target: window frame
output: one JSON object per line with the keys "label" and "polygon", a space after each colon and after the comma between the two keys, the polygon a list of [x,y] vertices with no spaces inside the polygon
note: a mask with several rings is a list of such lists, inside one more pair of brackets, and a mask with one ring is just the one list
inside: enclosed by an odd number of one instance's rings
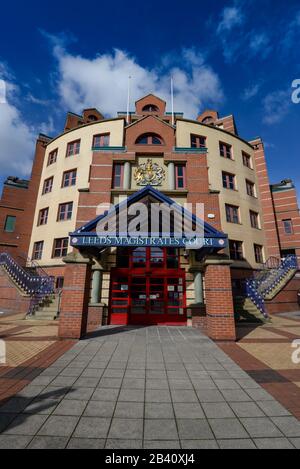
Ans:
{"label": "window frame", "polygon": [[[249,211],[250,219],[250,223],[252,228],[255,229],[260,229],[260,222],[259,213],[255,211],[250,209]],[[253,221],[255,218],[255,223],[253,223]]]}
{"label": "window frame", "polygon": [[[7,214],[5,220],[4,227],[3,231],[6,233],[14,233],[16,228],[16,224],[17,218],[15,215],[11,215]],[[8,226],[9,219],[11,223],[12,221],[12,228],[10,229],[9,230],[7,224]]]}
{"label": "window frame", "polygon": [[[61,188],[66,188],[76,186],[77,180],[77,168],[75,168],[70,170],[64,171],[62,178],[62,181]],[[75,182],[74,184],[64,185],[65,180],[65,176],[68,174],[72,174],[70,173],[75,173]],[[72,177],[71,176],[70,181],[73,181],[74,177]]]}
{"label": "window frame", "polygon": [[226,216],[226,220],[228,223],[237,224],[241,224],[240,213],[240,208],[241,207],[230,204],[228,204],[226,202],[225,207]]}
{"label": "window frame", "polygon": [[[235,261],[242,261],[245,259],[244,256],[244,245],[243,241],[235,240],[229,240],[229,244],[230,258]],[[232,249],[232,243],[238,243],[239,248],[237,250],[236,248]],[[232,255],[233,251],[235,254],[233,257]],[[237,257],[236,255],[237,253],[238,255]]]}
{"label": "window frame", "polygon": [[[175,164],[175,189],[178,190],[186,189],[186,165],[184,164]],[[181,167],[183,171],[183,174],[181,175],[178,174],[178,171]],[[181,188],[179,185],[179,181],[181,181],[183,182],[183,186]]]}
{"label": "window frame", "polygon": [[[246,184],[246,191],[248,196],[255,198],[257,198],[256,191],[256,187],[255,183],[248,179],[245,180]],[[251,190],[250,191],[248,190],[251,186]],[[252,193],[249,193],[250,192]]]}
{"label": "window frame", "polygon": [[[190,142],[191,148],[207,148],[206,144],[207,142],[207,137],[200,135],[195,134],[191,134],[190,137]],[[204,144],[201,144],[201,139],[204,139]],[[195,139],[195,144],[193,144],[193,139]]]}
{"label": "window frame", "polygon": [[[290,236],[294,234],[293,224],[293,220],[291,219],[283,219],[282,221],[283,225],[284,233],[286,236]],[[288,222],[289,223],[290,231],[287,231],[287,227],[286,223]]]}
{"label": "window frame", "polygon": [[[53,242],[52,257],[53,259],[57,259],[65,257],[67,255],[69,247],[69,238],[55,238]],[[62,245],[59,247],[58,248],[56,244],[60,241]],[[60,251],[60,255],[56,255],[55,252],[59,250]],[[67,244],[65,247],[64,243],[67,242]]]}
{"label": "window frame", "polygon": [[[37,261],[42,259],[44,246],[44,242],[43,240],[41,241],[34,242],[32,254],[32,260]],[[41,245],[41,249],[37,249],[38,244],[39,245]],[[36,255],[36,253],[39,253],[39,255]]]}
{"label": "window frame", "polygon": [[45,207],[47,208],[40,209],[38,217],[38,221],[37,226],[43,226],[47,224],[48,222],[49,211],[49,207]]}
{"label": "window frame", "polygon": [[[264,254],[263,249],[264,249],[262,245],[257,245],[259,244],[254,243],[254,252],[255,260],[257,264],[263,264],[264,262]],[[259,249],[259,255],[257,250],[257,249]]]}
{"label": "window frame", "polygon": [[[76,156],[80,154],[81,146],[81,139],[77,139],[73,141],[67,143],[66,156],[66,158],[73,157],[71,156]],[[72,146],[78,149],[78,151],[70,153],[70,151],[69,151],[71,146]],[[75,147],[76,143],[78,145]]]}
{"label": "window frame", "polygon": [[[232,145],[222,141],[219,141],[219,148],[220,156],[226,159],[230,160],[234,160],[233,155],[233,149]],[[229,155],[231,156],[228,156],[228,148],[229,150]],[[223,152],[224,154],[221,153]]]}
{"label": "window frame", "polygon": [[[163,138],[159,135],[153,132],[147,132],[143,134],[142,134],[136,138],[135,145],[137,145],[148,146],[146,145],[152,146],[159,147],[157,146],[165,145]],[[143,138],[147,138],[147,143],[142,143],[139,141]],[[157,138],[158,139],[160,143],[153,143],[153,138]],[[149,140],[152,139],[151,141]]]}
{"label": "window frame", "polygon": [[249,169],[253,170],[253,164],[252,157],[251,155],[244,151],[242,151],[242,155],[243,165]]}
{"label": "window frame", "polygon": [[[47,165],[47,167],[51,165],[56,163],[57,162],[58,152],[58,148],[56,148],[56,149],[50,152],[48,156]],[[53,161],[52,159],[53,157]]]}
{"label": "window frame", "polygon": [[[112,184],[112,188],[115,189],[123,189],[124,185],[124,163],[120,163],[116,162],[113,165],[113,171]],[[119,177],[120,179],[120,185],[116,185],[116,177]],[[116,174],[116,168],[119,167],[120,167],[120,171],[121,170],[119,175]]]}
{"label": "window frame", "polygon": [[[232,173],[230,173],[226,171],[222,171],[222,179],[223,187],[224,189],[236,191],[237,190],[236,183],[236,175]],[[230,187],[231,183],[230,181],[230,177],[234,178],[233,179],[233,187]],[[224,185],[224,176],[226,177],[226,185]],[[228,185],[227,183],[228,181],[229,183]]]}
{"label": "window frame", "polygon": [[[71,221],[73,214],[73,209],[74,205],[73,201],[69,201],[71,202],[60,203],[58,207],[57,218],[57,222]],[[62,208],[65,208],[64,212],[63,210],[62,212]],[[63,218],[61,218],[61,214],[63,214]],[[71,205],[71,209],[70,211],[70,207]]]}
{"label": "window frame", "polygon": [[[42,195],[45,195],[51,193],[53,188],[54,177],[52,176],[44,180],[43,186]],[[50,185],[50,189],[48,190],[46,190],[47,186],[48,183],[52,183]]]}
{"label": "window frame", "polygon": [[[108,147],[110,146],[110,132],[106,132],[106,133],[97,134],[93,136],[93,148],[97,148]],[[99,137],[100,141],[99,144],[96,144],[96,139],[98,139]],[[104,144],[107,137],[108,139],[108,140],[107,144]]]}

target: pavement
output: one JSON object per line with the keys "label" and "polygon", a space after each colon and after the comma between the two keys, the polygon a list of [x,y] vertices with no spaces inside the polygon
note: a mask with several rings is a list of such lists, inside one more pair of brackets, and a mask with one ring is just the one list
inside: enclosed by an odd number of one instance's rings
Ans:
{"label": "pavement", "polygon": [[103,327],[86,339],[78,342],[40,373],[31,383],[0,407],[0,448],[92,448],[123,449],[142,448],[150,449],[261,448],[300,448],[300,422],[217,345],[198,330],[184,327],[116,327]]}

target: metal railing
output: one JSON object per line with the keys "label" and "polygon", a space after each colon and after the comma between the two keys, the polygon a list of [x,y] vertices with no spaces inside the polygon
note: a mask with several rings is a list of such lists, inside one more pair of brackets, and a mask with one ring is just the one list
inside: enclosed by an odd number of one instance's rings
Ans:
{"label": "metal railing", "polygon": [[[296,256],[290,255],[285,258],[284,260],[280,261],[276,258],[272,258],[272,260],[268,265],[272,265],[272,267],[267,267],[267,263],[265,265],[265,270],[258,272],[250,279],[246,280],[246,296],[252,300],[252,301],[264,317],[268,317],[265,306],[265,301],[267,298],[282,281],[288,273],[298,269],[298,260]],[[273,260],[276,259],[276,262]]]}
{"label": "metal railing", "polygon": [[0,263],[12,279],[25,293],[31,297],[28,313],[30,315],[34,314],[36,306],[47,297],[53,294],[55,289],[55,278],[46,274],[42,275],[34,275],[21,266],[7,253],[0,253]]}

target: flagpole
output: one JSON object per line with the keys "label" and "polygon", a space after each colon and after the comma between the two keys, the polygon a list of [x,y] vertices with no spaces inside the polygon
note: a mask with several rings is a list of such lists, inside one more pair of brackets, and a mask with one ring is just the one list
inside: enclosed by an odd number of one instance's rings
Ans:
{"label": "flagpole", "polygon": [[130,86],[131,76],[129,76],[128,79],[128,87],[127,104],[127,116],[126,120],[127,122],[127,126],[130,122],[129,121],[130,103]]}
{"label": "flagpole", "polygon": [[174,112],[174,91],[173,82],[173,78],[171,75],[171,102],[172,118],[172,123],[173,127],[175,125]]}

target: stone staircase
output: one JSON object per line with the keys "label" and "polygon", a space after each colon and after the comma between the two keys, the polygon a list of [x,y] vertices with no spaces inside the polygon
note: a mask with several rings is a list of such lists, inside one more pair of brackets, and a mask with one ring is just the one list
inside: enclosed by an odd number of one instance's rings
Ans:
{"label": "stone staircase", "polygon": [[278,294],[294,276],[298,269],[298,262],[296,256],[289,256],[282,261],[277,260],[277,265],[270,266],[266,263],[265,268],[255,274],[253,278],[247,280],[245,287],[245,296],[239,296],[234,299],[236,317],[238,321],[257,322],[269,322],[270,318],[265,307],[265,301],[269,301],[275,298]]}
{"label": "stone staircase", "polygon": [[52,305],[49,311],[46,315],[52,313],[52,309],[56,308],[55,301],[54,277],[48,276],[44,271],[41,276],[37,270],[20,266],[12,256],[5,252],[0,254],[0,265],[6,274],[14,284],[15,288],[19,290],[23,295],[30,298],[29,307],[27,313],[28,317],[33,317],[40,307],[45,308]]}
{"label": "stone staircase", "polygon": [[27,318],[37,320],[52,321],[58,319],[60,304],[60,293],[56,294],[50,295],[42,300],[37,304],[35,309],[32,315]]}

